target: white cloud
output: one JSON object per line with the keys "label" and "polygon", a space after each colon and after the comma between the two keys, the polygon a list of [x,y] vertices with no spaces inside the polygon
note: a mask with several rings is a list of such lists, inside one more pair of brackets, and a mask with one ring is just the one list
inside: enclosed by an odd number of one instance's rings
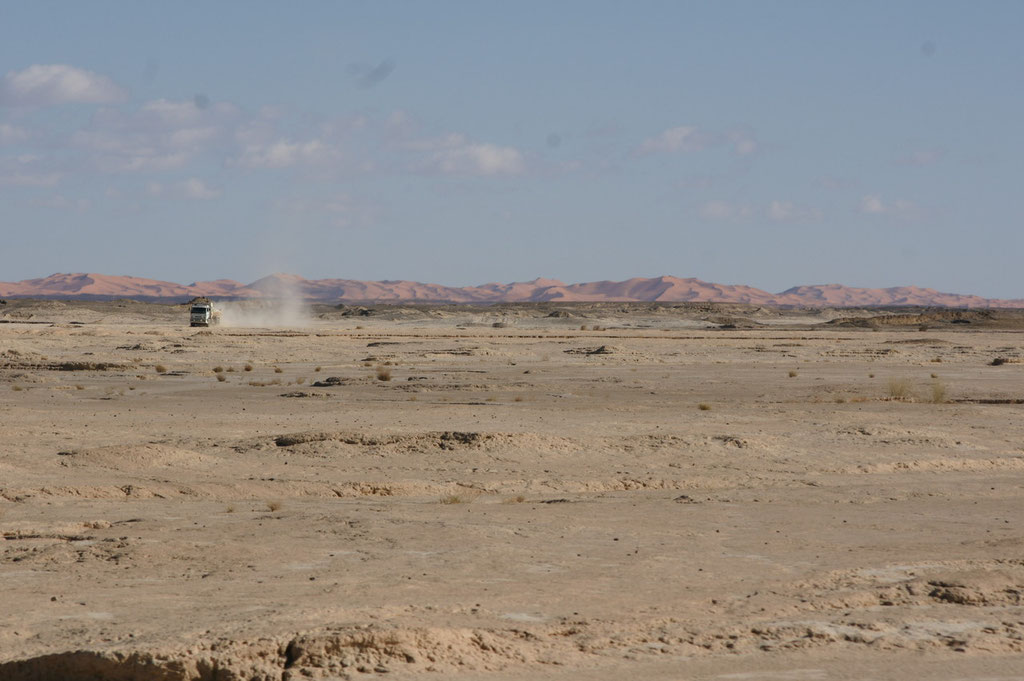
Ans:
{"label": "white cloud", "polygon": [[4,123],[0,123],[0,144],[15,144],[29,140],[29,133],[23,128],[9,124]]}
{"label": "white cloud", "polygon": [[89,152],[95,165],[103,172],[154,172],[181,168],[195,156],[226,140],[228,131],[240,115],[236,107],[225,103],[208,104],[201,109],[193,100],[175,101],[161,99],[145,103],[135,112],[126,114],[114,109],[101,109],[95,113],[88,127],[75,133],[72,139],[74,145]]}
{"label": "white cloud", "polygon": [[870,215],[893,215],[903,217],[907,217],[913,215],[916,211],[917,207],[913,202],[902,199],[897,199],[884,201],[880,195],[873,194],[863,196],[860,202],[859,207],[860,212]]}
{"label": "white cloud", "polygon": [[765,211],[766,216],[770,219],[777,222],[794,222],[817,219],[821,218],[821,213],[816,209],[809,207],[796,204],[794,202],[781,200],[773,200],[768,205]]}
{"label": "white cloud", "polygon": [[754,211],[748,205],[720,200],[713,200],[705,203],[701,206],[700,213],[701,217],[709,220],[720,221],[725,221],[741,219],[750,217]]}
{"label": "white cloud", "polygon": [[253,143],[244,146],[241,154],[233,163],[238,166],[250,168],[282,168],[302,164],[316,163],[329,157],[332,153],[329,147],[321,141],[316,139],[303,142],[294,142],[283,139],[278,139],[266,144]]}
{"label": "white cloud", "polygon": [[198,178],[192,177],[177,183],[169,184],[164,184],[156,181],[150,182],[146,185],[146,194],[153,198],[163,198],[197,200],[206,200],[218,198],[223,194],[221,190],[210,187]]}
{"label": "white cloud", "polygon": [[60,181],[62,174],[55,169],[40,156],[27,154],[16,156],[0,157],[0,186],[43,187],[53,187]]}
{"label": "white cloud", "polygon": [[185,198],[204,200],[219,198],[222,194],[221,190],[212,188],[208,186],[201,180],[193,177],[186,180],[180,185]]}
{"label": "white cloud", "polygon": [[756,153],[759,149],[759,145],[752,132],[744,130],[734,130],[728,134],[729,142],[732,144],[733,150],[738,156],[746,156]]}
{"label": "white cloud", "polygon": [[484,143],[473,143],[461,134],[453,133],[438,139],[421,141],[407,145],[411,150],[429,152],[429,158],[425,164],[419,164],[427,169],[447,174],[485,176],[522,174],[526,168],[525,158],[519,150],[513,147]]}
{"label": "white cloud", "polygon": [[9,71],[0,81],[0,106],[39,107],[70,103],[88,103],[99,104],[120,102],[126,98],[126,92],[105,76],[93,72],[62,64],[35,64],[21,71]]}
{"label": "white cloud", "polygon": [[900,165],[917,166],[926,166],[933,165],[941,161],[944,155],[943,150],[933,149],[927,150],[918,150],[897,159],[896,163]]}
{"label": "white cloud", "polygon": [[640,153],[699,151],[709,145],[711,141],[708,135],[699,131],[695,126],[679,126],[665,130],[658,136],[645,140],[639,149]]}

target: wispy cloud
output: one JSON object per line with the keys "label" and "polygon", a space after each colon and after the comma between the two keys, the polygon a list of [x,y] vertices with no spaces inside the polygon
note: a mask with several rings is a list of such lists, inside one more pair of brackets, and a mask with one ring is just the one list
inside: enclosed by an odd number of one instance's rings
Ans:
{"label": "wispy cloud", "polygon": [[410,149],[427,153],[427,159],[416,164],[420,169],[454,175],[474,175],[479,176],[514,175],[523,173],[526,168],[524,155],[517,148],[487,143],[472,142],[463,135],[453,133],[438,139],[417,142],[407,145]]}
{"label": "wispy cloud", "polygon": [[27,130],[21,127],[5,123],[0,123],[0,144],[15,144],[27,141],[30,136]]}
{"label": "wispy cloud", "polygon": [[730,130],[724,133],[693,126],[685,125],[669,128],[657,135],[644,140],[636,150],[635,154],[642,155],[661,153],[679,153],[696,152],[715,147],[729,146],[737,156],[749,156],[761,149],[753,131],[744,128]]}
{"label": "wispy cloud", "polygon": [[703,203],[699,208],[699,213],[702,218],[712,221],[738,221],[756,219],[765,219],[781,223],[801,222],[821,218],[821,213],[817,209],[804,205],[785,200],[773,200],[766,204],[758,205],[741,202],[733,202],[722,200],[713,200]]}
{"label": "wispy cloud", "polygon": [[937,149],[926,149],[924,150],[918,150],[897,158],[896,162],[898,165],[913,166],[929,166],[940,162],[944,156],[944,151]]}
{"label": "wispy cloud", "polygon": [[917,210],[916,204],[910,201],[903,199],[884,200],[879,194],[870,194],[862,197],[859,206],[859,211],[864,214],[871,215],[889,215],[901,217],[909,217],[915,214]]}
{"label": "wispy cloud", "polygon": [[232,104],[218,103],[199,108],[193,100],[180,101],[161,99],[148,102],[132,113],[106,108],[97,111],[89,125],[72,136],[72,144],[89,153],[95,166],[103,172],[155,172],[180,168],[197,155],[226,140],[227,132],[241,114]]}
{"label": "wispy cloud", "polygon": [[146,193],[153,198],[162,198],[196,200],[207,200],[219,198],[223,192],[219,189],[212,188],[199,178],[191,177],[179,182],[165,184],[160,182],[153,181],[146,184]]}
{"label": "wispy cloud", "polygon": [[60,64],[37,64],[20,71],[10,71],[0,79],[0,106],[21,107],[43,107],[69,103],[109,104],[122,101],[127,98],[127,93],[106,76],[72,66]]}

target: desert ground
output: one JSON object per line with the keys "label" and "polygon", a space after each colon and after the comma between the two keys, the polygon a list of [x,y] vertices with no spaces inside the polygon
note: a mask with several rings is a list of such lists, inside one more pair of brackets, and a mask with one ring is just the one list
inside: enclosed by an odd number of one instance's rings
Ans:
{"label": "desert ground", "polygon": [[0,313],[0,679],[623,679],[812,680],[825,679],[1021,679],[1024,664],[1024,313],[989,311],[782,310],[726,305],[316,306],[299,322],[276,325],[273,308],[252,307],[253,327],[189,328],[183,305],[7,300]]}

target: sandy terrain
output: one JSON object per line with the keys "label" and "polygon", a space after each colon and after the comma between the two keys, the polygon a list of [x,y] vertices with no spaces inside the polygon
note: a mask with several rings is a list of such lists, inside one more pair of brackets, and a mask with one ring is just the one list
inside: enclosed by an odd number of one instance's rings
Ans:
{"label": "sandy terrain", "polygon": [[422,309],[320,309],[304,329],[187,328],[181,306],[39,302],[8,305],[0,332],[0,679],[286,679],[411,678],[504,679],[1024,679],[1024,337],[1016,324],[956,323],[948,316],[921,332],[919,315],[905,324],[858,324],[872,313],[633,307]]}

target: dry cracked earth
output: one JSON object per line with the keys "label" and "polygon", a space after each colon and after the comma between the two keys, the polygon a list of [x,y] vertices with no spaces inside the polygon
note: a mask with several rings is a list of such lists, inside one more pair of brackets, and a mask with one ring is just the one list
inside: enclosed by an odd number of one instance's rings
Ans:
{"label": "dry cracked earth", "polygon": [[36,303],[0,317],[0,672],[8,679],[231,680],[416,678],[489,679],[972,679],[1024,679],[1024,338],[1019,329],[963,324],[838,326],[804,313],[736,326],[691,309],[659,313],[615,307],[564,313],[395,310],[321,314],[301,329],[186,328],[181,307],[129,304]]}

